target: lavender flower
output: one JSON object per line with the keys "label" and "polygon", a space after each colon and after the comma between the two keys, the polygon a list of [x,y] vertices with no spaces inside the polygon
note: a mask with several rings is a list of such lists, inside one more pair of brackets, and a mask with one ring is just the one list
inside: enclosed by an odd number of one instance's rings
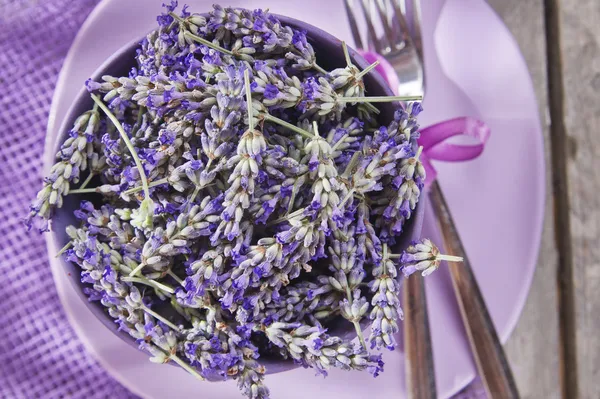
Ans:
{"label": "lavender flower", "polygon": [[255,49],[264,54],[285,53],[285,57],[292,62],[292,68],[300,70],[315,68],[321,72],[326,72],[316,65],[316,56],[311,44],[307,41],[305,32],[296,31],[287,26],[282,26],[277,19],[261,10],[252,11],[214,5],[208,23],[208,31],[214,34],[216,40],[229,43],[241,41],[242,45],[246,50],[246,54],[253,54],[249,49]]}
{"label": "lavender flower", "polygon": [[281,294],[284,299],[278,302],[272,302],[268,304],[265,312],[265,316],[280,321],[290,323],[303,321],[311,316],[319,320],[329,319],[338,314],[340,310],[339,306],[340,300],[345,293],[341,293],[335,290],[331,284],[328,276],[323,275],[317,278],[318,283],[302,282],[292,286],[288,286]]}
{"label": "lavender flower", "polygon": [[384,346],[391,350],[395,348],[397,344],[393,335],[399,331],[398,321],[403,319],[403,313],[400,307],[398,295],[399,288],[397,280],[397,270],[392,260],[390,259],[386,243],[383,246],[383,255],[380,264],[374,268],[372,273],[375,278],[370,284],[370,288],[374,295],[371,301],[372,309],[370,314],[371,324],[371,334],[369,338],[372,348],[379,348]]}
{"label": "lavender flower", "polygon": [[437,246],[428,239],[424,239],[420,241],[414,242],[403,252],[400,260],[403,265],[402,271],[406,277],[417,271],[421,271],[423,276],[426,276],[432,273],[439,268],[441,261],[462,262],[463,258],[455,256],[441,254]]}
{"label": "lavender flower", "polygon": [[[417,205],[425,178],[417,144],[419,103],[411,103],[396,112],[388,126],[380,126],[374,117],[380,110],[370,102],[395,101],[399,98],[366,98],[363,78],[376,64],[359,71],[342,44],[347,66],[328,71],[319,66],[317,54],[306,33],[284,25],[270,13],[215,6],[206,18],[170,1],[157,19],[158,26],[141,41],[134,66],[126,76],[104,76],[97,82],[89,79],[85,84],[96,106],[78,118],[29,214],[46,224],[68,194],[88,194],[94,199],[82,200],[75,214],[77,225],[67,227],[69,241],[60,253],[79,266],[86,296],[101,303],[122,332],[129,334],[156,363],[176,363],[199,379],[235,379],[242,393],[250,398],[269,398],[262,356],[289,359],[324,374],[332,367],[378,373],[383,369],[381,358],[370,353],[371,348],[395,347],[394,335],[402,315],[398,297],[397,267],[407,275],[419,269],[426,275],[438,267],[441,260],[456,260],[441,254],[428,240],[415,243],[401,255],[388,253],[388,245],[393,243]],[[357,343],[329,334],[326,327],[341,320],[354,327]],[[362,330],[370,324],[372,334],[365,338]],[[89,172],[77,188],[83,171]]]}
{"label": "lavender flower", "polygon": [[252,86],[253,92],[259,93],[263,95],[263,104],[267,107],[273,107],[290,108],[296,106],[305,99],[303,89],[302,83],[297,76],[289,76],[283,67],[271,67],[264,61],[255,61],[256,75]]}
{"label": "lavender flower", "polygon": [[341,230],[341,235],[347,239],[344,243],[334,239],[329,248],[331,263],[330,270],[335,274],[330,278],[330,284],[336,289],[344,293],[345,297],[339,305],[343,317],[353,324],[360,342],[366,350],[367,346],[362,333],[362,329],[360,323],[369,308],[367,301],[362,295],[359,287],[365,277],[365,273],[361,258],[357,256],[357,248],[354,236],[354,227]]}
{"label": "lavender flower", "polygon": [[174,220],[168,222],[165,229],[157,228],[149,239],[145,244],[141,252],[141,263],[130,273],[131,277],[147,266],[156,271],[162,271],[170,262],[172,257],[181,254],[189,252],[189,241],[202,236],[208,236],[212,233],[211,223],[215,223],[218,219],[217,213],[220,208],[219,202],[220,198],[219,196],[216,201],[209,197],[205,197],[201,204],[194,206],[187,212],[182,213]]}
{"label": "lavender flower", "polygon": [[[69,133],[69,137],[62,145],[55,157],[60,161],[51,168],[50,173],[44,180],[44,187],[37,195],[36,200],[32,203],[30,213],[27,219],[28,225],[35,216],[48,220],[51,218],[55,208],[62,207],[64,196],[68,194],[71,184],[79,182],[80,172],[88,169],[88,160],[97,159],[97,155],[93,156],[94,152],[93,141],[97,139],[96,134],[100,121],[99,113],[94,109],[84,113],[76,119],[73,127]],[[42,225],[41,230],[45,230],[48,226]]]}
{"label": "lavender flower", "polygon": [[327,335],[325,331],[317,327],[312,327],[295,323],[285,323],[275,322],[265,328],[265,332],[270,341],[285,351],[290,357],[306,366],[315,368],[321,373],[327,376],[327,371],[332,367],[340,368],[346,370],[367,370],[375,376],[382,370],[383,364],[378,356],[368,355],[363,349],[344,343],[338,338]]}

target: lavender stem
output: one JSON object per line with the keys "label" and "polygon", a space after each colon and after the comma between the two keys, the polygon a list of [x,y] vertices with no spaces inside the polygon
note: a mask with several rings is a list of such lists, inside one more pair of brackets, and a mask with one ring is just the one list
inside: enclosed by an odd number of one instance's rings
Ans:
{"label": "lavender stem", "polygon": [[94,101],[103,111],[115,126],[117,129],[122,139],[125,143],[135,163],[141,178],[144,193],[146,199],[150,198],[150,193],[149,191],[147,178],[143,166],[135,149],[123,127],[119,121],[116,117],[102,101],[97,95],[91,93],[91,96]]}
{"label": "lavender stem", "polygon": [[338,97],[337,100],[339,102],[366,103],[389,102],[399,101],[403,102],[410,101],[421,101],[423,97],[421,96],[375,96],[371,97]]}
{"label": "lavender stem", "polygon": [[78,189],[79,190],[85,189],[85,188],[87,185],[91,180],[95,174],[94,172],[91,172],[84,181]]}

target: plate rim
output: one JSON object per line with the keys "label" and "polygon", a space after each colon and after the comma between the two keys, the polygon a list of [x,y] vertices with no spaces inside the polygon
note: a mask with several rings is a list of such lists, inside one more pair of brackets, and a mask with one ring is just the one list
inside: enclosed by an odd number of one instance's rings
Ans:
{"label": "plate rim", "polygon": [[[538,137],[537,148],[543,154],[539,173],[544,177],[537,179],[535,191],[541,198],[540,205],[535,216],[536,236],[531,253],[531,267],[527,274],[522,276],[525,282],[520,291],[514,307],[500,337],[500,341],[504,344],[512,334],[517,325],[526,303],[529,295],[537,267],[543,234],[545,210],[547,201],[546,194],[546,172],[547,166],[543,157],[545,141],[538,101],[530,72],[518,42],[496,11],[484,0],[474,0],[480,2],[500,26],[504,33],[505,39],[510,42],[511,46],[517,49],[519,68],[527,71],[527,92],[534,92],[534,102],[536,106],[535,116],[531,118]],[[47,152],[52,151],[54,140],[53,134],[56,124],[58,101],[63,92],[58,89],[64,86],[67,79],[65,65],[70,64],[80,48],[84,45],[84,37],[97,18],[113,0],[101,0],[89,14],[77,33],[61,67],[53,94],[49,113],[44,146],[44,162],[43,169],[45,173],[51,166],[51,157],[47,156]],[[47,238],[46,243],[52,273],[60,299],[70,324],[85,348],[101,365],[112,377],[133,393],[143,398],[148,397],[136,388],[136,384],[132,383],[126,378],[121,376],[94,348],[91,342],[87,340],[68,304],[67,295],[64,291],[64,287],[70,287],[59,273],[60,267],[51,255],[56,243]],[[477,373],[475,369],[459,381],[455,381],[449,392],[444,392],[443,397],[451,397],[467,386],[475,379]],[[440,15],[451,0],[444,0],[440,11]]]}

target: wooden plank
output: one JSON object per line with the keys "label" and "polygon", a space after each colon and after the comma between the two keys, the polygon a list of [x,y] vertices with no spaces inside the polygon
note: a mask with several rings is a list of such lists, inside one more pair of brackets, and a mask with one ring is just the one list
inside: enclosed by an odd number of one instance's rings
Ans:
{"label": "wooden plank", "polygon": [[556,280],[557,266],[557,254],[554,237],[555,237],[551,180],[549,128],[547,93],[547,72],[544,24],[544,0],[489,0],[490,4],[502,18],[516,39],[527,62],[532,77],[538,100],[544,131],[547,159],[547,188],[548,198],[546,203],[545,222],[537,268],[527,302],[517,326],[505,347],[520,394],[523,399],[560,398],[560,375]]}
{"label": "wooden plank", "polygon": [[565,125],[564,106],[564,89],[561,44],[561,20],[558,0],[547,0],[545,13],[547,50],[549,107],[551,118],[550,134],[551,144],[551,157],[553,169],[553,194],[555,206],[555,224],[558,255],[558,269],[557,280],[561,376],[562,394],[564,398],[579,398],[575,311],[575,296],[573,278],[573,244],[571,230],[570,200],[567,168],[569,155],[569,143]]}
{"label": "wooden plank", "polygon": [[560,36],[564,94],[564,126],[567,136],[566,162],[567,166],[570,225],[572,234],[573,289],[575,297],[576,347],[576,361],[578,374],[579,398],[594,399],[600,397],[600,312],[600,145],[600,104],[598,97],[600,82],[600,6],[599,0],[561,0],[557,10],[561,28]]}

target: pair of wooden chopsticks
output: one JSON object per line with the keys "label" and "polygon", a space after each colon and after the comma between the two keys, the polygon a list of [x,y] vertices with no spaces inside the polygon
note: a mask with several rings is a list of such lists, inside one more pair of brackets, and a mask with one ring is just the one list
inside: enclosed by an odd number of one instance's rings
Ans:
{"label": "pair of wooden chopsticks", "polygon": [[[430,188],[429,197],[435,212],[439,228],[442,233],[444,246],[448,255],[460,256],[465,260],[461,263],[448,262],[452,283],[479,374],[489,398],[516,399],[519,395],[507,360],[474,275],[468,258],[461,241],[447,204],[438,183],[434,181]],[[408,393],[410,399],[437,399],[430,332],[424,284],[422,276],[416,273],[407,279],[404,288],[404,310],[405,314],[404,331]]]}

